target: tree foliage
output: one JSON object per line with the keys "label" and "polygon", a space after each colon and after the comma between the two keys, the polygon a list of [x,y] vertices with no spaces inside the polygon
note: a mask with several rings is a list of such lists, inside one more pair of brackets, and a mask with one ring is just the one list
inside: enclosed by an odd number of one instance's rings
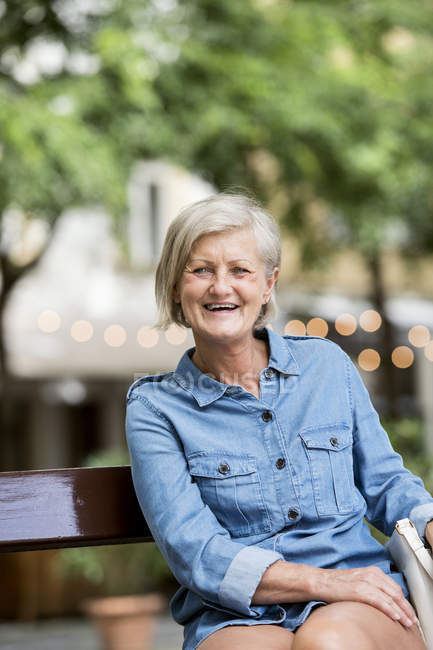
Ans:
{"label": "tree foliage", "polygon": [[[269,201],[277,191],[286,197],[281,209],[288,224],[302,234],[307,256],[340,243],[360,246],[365,255],[374,254],[390,238],[413,252],[433,244],[431,148],[432,123],[430,113],[433,88],[428,79],[433,56],[432,13],[428,0],[404,1],[298,1],[160,0],[122,3],[111,0],[76,3],[66,0],[4,0],[0,31],[1,81],[0,140],[2,144],[0,208],[16,202],[27,210],[53,217],[65,206],[78,201],[105,201],[120,213],[124,204],[123,186],[133,160],[141,156],[165,156],[198,171],[220,186],[250,185]],[[45,43],[52,47],[51,65],[40,65],[38,75],[25,79],[26,62]],[[326,207],[326,228],[312,213],[311,205],[320,198]]]}

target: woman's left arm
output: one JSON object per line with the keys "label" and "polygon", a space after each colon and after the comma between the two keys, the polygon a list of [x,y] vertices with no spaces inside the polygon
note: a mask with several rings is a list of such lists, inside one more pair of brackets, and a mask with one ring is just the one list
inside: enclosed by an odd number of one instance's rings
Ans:
{"label": "woman's left arm", "polygon": [[433,498],[425,488],[422,480],[404,467],[401,456],[393,450],[387,434],[381,425],[378,415],[372,404],[368,393],[357,370],[349,357],[345,355],[346,359],[348,380],[348,391],[353,421],[353,456],[355,481],[367,504],[366,519],[388,536],[392,534],[396,521],[407,517],[412,520],[420,536],[433,540],[433,525],[429,525],[427,535],[426,524],[433,519]]}

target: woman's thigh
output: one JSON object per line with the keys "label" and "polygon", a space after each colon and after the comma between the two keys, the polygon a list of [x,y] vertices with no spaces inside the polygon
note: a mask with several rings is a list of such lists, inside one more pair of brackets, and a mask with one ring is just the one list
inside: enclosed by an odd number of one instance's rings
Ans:
{"label": "woman's thigh", "polygon": [[197,646],[197,650],[291,650],[294,637],[293,633],[276,625],[268,624],[261,625],[237,625],[227,626],[218,630],[207,637]]}
{"label": "woman's thigh", "polygon": [[296,632],[292,650],[341,650],[349,647],[353,650],[416,650],[427,650],[416,623],[410,628],[406,628],[397,621],[394,621],[375,607],[360,602],[338,602],[315,609],[302,626]]}

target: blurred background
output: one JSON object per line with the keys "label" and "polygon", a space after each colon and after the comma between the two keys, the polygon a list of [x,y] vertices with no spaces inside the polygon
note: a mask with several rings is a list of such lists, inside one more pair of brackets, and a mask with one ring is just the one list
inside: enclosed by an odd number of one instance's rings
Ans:
{"label": "blurred background", "polygon": [[[433,7],[430,0],[181,0],[0,0],[0,412],[1,418],[0,469],[4,471],[128,463],[124,439],[125,392],[130,383],[141,374],[171,370],[192,340],[190,332],[175,327],[164,333],[155,330],[154,271],[167,226],[181,207],[219,190],[236,188],[254,193],[280,221],[283,241],[283,265],[278,288],[279,314],[272,327],[279,332],[326,336],[341,345],[356,362],[395,446],[431,490],[433,486],[433,117]],[[130,575],[143,574],[140,585],[111,576],[107,566],[125,567],[125,553],[105,558],[80,551],[43,551],[0,555],[0,570],[4,587],[0,595],[0,618],[10,622],[1,628],[13,636],[11,621],[32,621],[77,614],[87,595],[157,589],[170,596],[177,586],[153,545],[141,545]]]}

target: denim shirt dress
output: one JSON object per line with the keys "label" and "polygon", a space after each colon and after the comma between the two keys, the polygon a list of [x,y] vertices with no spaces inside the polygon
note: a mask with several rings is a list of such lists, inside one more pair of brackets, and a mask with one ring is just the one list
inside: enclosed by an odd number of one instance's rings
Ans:
{"label": "denim shirt dress", "polygon": [[227,625],[277,624],[294,631],[320,601],[258,605],[250,602],[266,568],[278,560],[339,569],[376,565],[407,590],[402,575],[394,571],[387,550],[372,537],[363,517],[389,536],[399,518],[410,517],[423,538],[426,523],[433,518],[433,500],[420,479],[403,467],[401,456],[394,452],[355,366],[339,346],[323,338],[307,336],[281,336],[267,328],[254,333],[270,342],[269,366],[260,373],[260,399],[238,386],[222,383],[200,372],[190,359],[194,348],[185,352],[174,372],[143,377],[134,382],[127,392],[126,427],[134,487],[144,515],[157,544],[181,586],[170,602],[172,617],[184,627],[183,650],[193,650],[211,633]]}

